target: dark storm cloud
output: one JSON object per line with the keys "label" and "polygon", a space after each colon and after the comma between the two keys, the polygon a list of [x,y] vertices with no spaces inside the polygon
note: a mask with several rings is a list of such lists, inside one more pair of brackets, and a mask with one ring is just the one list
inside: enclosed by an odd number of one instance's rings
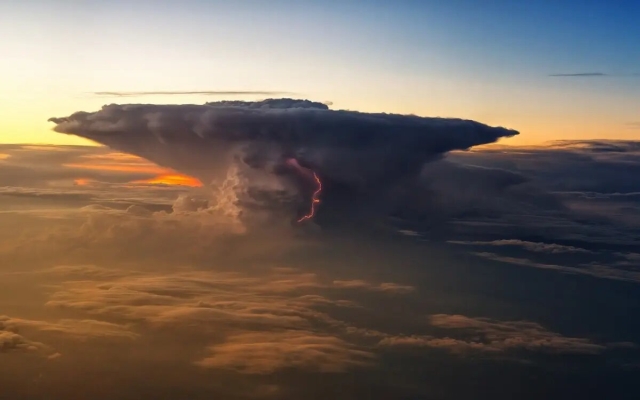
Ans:
{"label": "dark storm cloud", "polygon": [[258,102],[225,101],[203,105],[110,105],[95,113],[78,112],[67,118],[52,118],[56,131],[81,136],[180,170],[201,172],[221,167],[220,162],[228,163],[230,153],[239,146],[243,147],[244,159],[257,169],[282,162],[283,157],[294,157],[326,178],[354,185],[399,178],[418,171],[424,163],[445,152],[493,142],[502,137],[514,136],[517,132],[501,128],[494,128],[472,121],[386,114],[371,114],[348,111],[330,111],[326,105],[303,100],[277,99]]}
{"label": "dark storm cloud", "polygon": [[588,192],[562,192],[561,194],[569,198],[574,197],[582,199],[592,200],[621,201],[619,202],[635,201],[640,200],[640,192],[619,193],[617,192],[610,193]]}
{"label": "dark storm cloud", "polygon": [[[465,180],[454,174],[445,174],[442,179],[446,184],[433,191],[433,198],[442,198],[437,207],[438,215],[450,213],[443,226],[407,225],[421,233],[417,240],[446,240],[455,245],[474,246],[473,253],[481,258],[509,266],[531,268],[571,275],[566,278],[581,282],[590,282],[593,278],[637,284],[640,280],[637,270],[637,260],[626,258],[620,254],[634,254],[640,243],[640,169],[640,141],[581,140],[577,141],[556,141],[543,146],[505,147],[497,146],[466,152],[455,152],[448,155],[446,161],[457,168],[483,167],[519,176],[522,182],[503,186],[486,184],[474,187],[474,177]],[[435,167],[439,163],[432,163],[426,168]],[[500,182],[494,177],[489,182]],[[432,177],[427,182],[438,181]]]}
{"label": "dark storm cloud", "polygon": [[[416,232],[414,240],[444,240],[497,248],[506,254],[480,253],[495,261],[609,279],[636,281],[637,277],[630,271],[618,271],[619,267],[611,258],[615,252],[633,252],[634,246],[640,245],[640,208],[637,195],[640,191],[640,142],[599,140],[557,141],[545,146],[497,147],[468,151],[455,151],[490,142],[516,133],[502,128],[492,128],[470,121],[329,110],[328,105],[301,100],[280,99],[257,102],[225,101],[199,106],[110,105],[95,113],[77,113],[67,118],[54,119],[57,131],[80,135],[200,177],[203,181],[222,180],[233,162],[241,169],[234,181],[237,196],[230,202],[241,209],[238,214],[243,221],[256,220],[258,211],[271,216],[270,224],[300,211],[306,212],[312,185],[303,179],[291,179],[290,171],[283,175],[283,160],[295,156],[304,168],[311,168],[322,178],[323,188],[320,206],[314,220],[323,227],[346,226],[370,226],[382,217],[394,217],[383,221],[404,232]],[[540,259],[529,260],[517,254],[518,249],[536,253]],[[597,264],[590,265],[584,257],[593,257]],[[216,207],[213,199],[204,208]]]}
{"label": "dark storm cloud", "polygon": [[[492,128],[470,121],[329,110],[327,105],[303,100],[280,99],[258,102],[224,101],[199,106],[110,105],[95,113],[77,113],[67,118],[54,119],[57,131],[80,135],[197,176],[204,182],[225,180],[231,163],[241,168],[233,182],[236,197],[228,201],[241,210],[237,213],[243,221],[257,221],[258,212],[271,216],[268,225],[306,211],[312,184],[282,171],[287,157],[296,157],[302,166],[318,173],[323,183],[321,203],[314,220],[322,226],[368,226],[386,216],[394,217],[390,224],[404,231],[417,232],[415,240],[451,240],[461,242],[482,242],[495,248],[499,242],[511,258],[519,258],[510,249],[517,248],[549,255],[576,254],[584,256],[603,246],[612,251],[630,252],[639,241],[640,215],[636,193],[640,192],[640,143],[632,141],[558,141],[546,146],[511,148],[498,147],[466,152],[454,151],[492,142],[516,132],[499,128]],[[593,276],[629,279],[628,275],[581,267],[581,257],[566,267]],[[546,259],[532,262],[548,266],[558,264],[557,260]],[[217,207],[215,198],[206,207]],[[615,266],[600,259],[602,265]]]}
{"label": "dark storm cloud", "polygon": [[[553,199],[563,207],[553,207],[541,201],[527,212],[523,209],[509,216],[503,215],[502,223],[512,225],[519,219],[519,232],[536,230],[543,225],[554,226],[556,230],[547,230],[545,241],[562,244],[553,239],[565,241],[578,234],[590,240],[605,239],[631,243],[637,241],[640,224],[640,210],[635,193],[640,192],[640,182],[637,178],[640,173],[640,142],[595,140],[591,141],[558,141],[545,146],[537,146],[514,148],[501,148],[451,154],[449,160],[457,163],[504,169],[523,175],[528,181],[527,185],[519,185],[518,190],[534,187],[542,191],[549,200]],[[505,230],[499,239],[506,237],[527,240],[522,237],[515,237]],[[522,196],[531,195],[531,190],[521,191]]]}
{"label": "dark storm cloud", "polygon": [[476,165],[472,163],[458,162],[449,158],[426,164],[415,184],[406,188],[402,195],[404,201],[398,204],[398,216],[415,221],[419,219],[431,221],[432,226],[436,221],[449,221],[453,219],[465,220],[474,216],[491,216],[509,213],[521,213],[524,209],[542,208],[552,211],[562,210],[563,206],[554,196],[549,194],[541,187],[531,183],[525,174],[509,168]]}
{"label": "dark storm cloud", "polygon": [[[244,172],[245,183],[250,185],[266,180],[255,173],[282,174],[288,158],[295,157],[303,167],[312,169],[320,176],[324,183],[323,193],[324,209],[337,210],[347,206],[340,215],[353,215],[353,203],[370,203],[359,209],[388,207],[385,203],[395,196],[389,189],[416,179],[423,165],[452,150],[463,150],[477,145],[495,142],[500,138],[516,135],[517,131],[491,127],[469,120],[418,117],[409,115],[375,114],[329,109],[327,105],[306,100],[270,99],[258,102],[226,101],[196,105],[109,105],[94,113],[79,112],[65,118],[52,118],[57,132],[78,135],[195,176],[206,182],[221,180],[237,157],[253,171]],[[305,196],[311,188],[299,182],[293,186]]]}
{"label": "dark storm cloud", "polygon": [[223,96],[227,95],[231,96],[238,95],[260,95],[269,96],[293,94],[289,92],[273,91],[150,91],[134,92],[112,91],[93,92],[93,94],[100,96],[125,97],[150,96],[151,95],[204,95]]}

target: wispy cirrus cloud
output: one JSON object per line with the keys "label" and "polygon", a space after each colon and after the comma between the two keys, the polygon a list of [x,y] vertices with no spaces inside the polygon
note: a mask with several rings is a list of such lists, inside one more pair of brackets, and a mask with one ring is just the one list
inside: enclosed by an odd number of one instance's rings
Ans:
{"label": "wispy cirrus cloud", "polygon": [[608,76],[610,75],[600,72],[583,72],[581,73],[563,73],[549,74],[549,76],[554,77],[601,77]]}
{"label": "wispy cirrus cloud", "polygon": [[640,73],[622,74],[612,74],[600,72],[579,72],[575,73],[557,73],[547,75],[553,77],[585,77],[589,78],[600,77],[636,77],[640,76]]}
{"label": "wispy cirrus cloud", "polygon": [[141,96],[164,95],[192,95],[215,96],[222,96],[261,95],[268,96],[289,94],[293,94],[295,93],[280,91],[137,91],[133,92],[125,91],[99,91],[91,93],[98,96],[113,97],[134,97]]}
{"label": "wispy cirrus cloud", "polygon": [[640,129],[640,121],[632,121],[627,123],[626,126],[631,129]]}

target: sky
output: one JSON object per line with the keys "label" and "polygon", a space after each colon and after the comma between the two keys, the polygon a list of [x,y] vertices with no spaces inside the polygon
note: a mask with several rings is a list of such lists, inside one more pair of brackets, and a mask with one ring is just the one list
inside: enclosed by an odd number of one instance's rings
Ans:
{"label": "sky", "polygon": [[[640,29],[635,18],[640,12],[640,4],[633,1],[510,2],[438,1],[359,2],[351,1],[189,1],[179,2],[157,1],[37,1],[0,3],[0,53],[0,143],[88,144],[84,139],[53,133],[48,118],[68,115],[78,110],[95,111],[109,103],[202,103],[223,98],[260,99],[271,97],[291,97],[331,103],[334,109],[464,118],[519,130],[522,134],[502,141],[506,144],[534,144],[557,139],[635,139],[639,137],[640,81]],[[115,96],[113,92],[194,92],[245,92],[231,95],[199,94],[158,94]]]}
{"label": "sky", "polygon": [[638,1],[320,1],[0,1],[0,370],[0,397],[30,400],[105,399],[347,399],[476,400],[601,399],[637,400],[640,389],[640,318],[640,279],[640,34]]}

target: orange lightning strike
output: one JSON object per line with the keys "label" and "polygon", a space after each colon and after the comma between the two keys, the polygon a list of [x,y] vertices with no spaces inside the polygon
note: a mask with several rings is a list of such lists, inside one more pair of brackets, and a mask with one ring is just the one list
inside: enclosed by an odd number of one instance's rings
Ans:
{"label": "orange lightning strike", "polygon": [[320,203],[319,196],[322,190],[322,184],[317,174],[313,171],[313,176],[317,184],[317,188],[313,194],[311,202],[311,205],[309,213],[301,218],[297,221],[299,223],[305,220],[311,219],[315,215],[316,209],[316,205]]}

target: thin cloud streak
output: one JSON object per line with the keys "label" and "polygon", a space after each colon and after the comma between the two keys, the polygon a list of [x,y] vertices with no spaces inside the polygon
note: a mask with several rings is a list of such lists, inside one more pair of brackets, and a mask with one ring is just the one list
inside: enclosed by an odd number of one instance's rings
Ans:
{"label": "thin cloud streak", "polygon": [[626,124],[628,128],[633,129],[640,129],[640,121],[636,121],[634,122],[629,122]]}
{"label": "thin cloud streak", "polygon": [[586,72],[582,73],[563,73],[549,74],[548,77],[584,77],[589,78],[589,77],[593,78],[602,77],[639,77],[640,73],[622,74],[610,74],[599,72]]}
{"label": "thin cloud streak", "polygon": [[294,94],[290,92],[274,91],[152,91],[132,92],[110,91],[100,91],[91,93],[98,96],[121,97],[148,96],[153,95],[199,95],[212,96],[229,95],[233,96],[240,95],[265,95],[269,96],[273,95]]}
{"label": "thin cloud streak", "polygon": [[551,74],[548,76],[555,77],[601,77],[608,76],[610,75],[600,72],[586,72],[584,73],[567,73]]}

